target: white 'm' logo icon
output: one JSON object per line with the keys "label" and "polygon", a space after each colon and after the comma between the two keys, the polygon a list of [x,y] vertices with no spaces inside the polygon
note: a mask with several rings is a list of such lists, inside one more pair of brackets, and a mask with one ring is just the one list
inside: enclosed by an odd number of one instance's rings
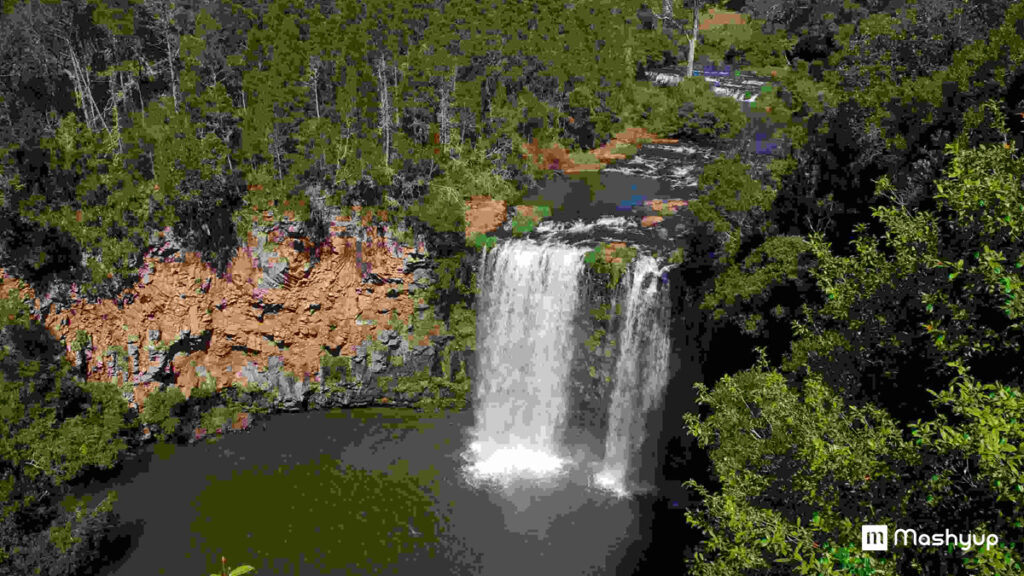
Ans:
{"label": "white 'm' logo icon", "polygon": [[886,525],[862,525],[862,551],[886,551],[888,548],[888,529]]}

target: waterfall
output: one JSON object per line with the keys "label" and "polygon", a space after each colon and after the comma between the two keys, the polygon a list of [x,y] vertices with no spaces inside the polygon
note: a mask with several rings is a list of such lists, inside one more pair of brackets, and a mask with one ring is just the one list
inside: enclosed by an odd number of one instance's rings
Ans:
{"label": "waterfall", "polygon": [[600,472],[595,477],[597,485],[623,494],[635,484],[636,463],[632,459],[644,440],[647,416],[661,401],[668,378],[669,343],[667,320],[667,290],[660,288],[662,272],[653,258],[644,256],[634,261],[627,280],[622,287],[621,296],[625,308],[619,335],[619,349],[616,363],[614,387],[610,398],[605,453]]}
{"label": "waterfall", "polygon": [[[571,369],[575,355],[584,344],[576,327],[586,306],[583,281],[586,249],[550,241],[510,240],[482,253],[477,321],[478,380],[475,393],[474,422],[467,456],[471,478],[495,481],[506,485],[520,479],[536,480],[556,478],[580,462],[580,451],[566,445],[572,393]],[[638,465],[650,415],[659,406],[669,377],[668,292],[659,263],[649,255],[634,259],[617,290],[611,296],[611,310],[617,310],[617,353],[611,390],[602,392],[607,412],[603,458],[588,467],[591,481],[600,487],[623,495],[641,488]]]}
{"label": "waterfall", "polygon": [[474,476],[501,481],[524,477],[549,477],[561,471],[568,462],[560,444],[566,416],[569,370],[576,344],[572,329],[578,304],[585,249],[552,243],[539,244],[524,240],[513,240],[499,245],[490,253],[485,249],[481,262],[482,292],[479,304],[477,343],[480,381],[476,390],[474,440],[470,446],[473,463],[470,470]]}
{"label": "waterfall", "polygon": [[[744,78],[738,78],[721,75],[702,75],[705,81],[711,84],[712,91],[721,96],[726,96],[744,102],[755,102],[760,90],[765,83],[764,81]],[[677,85],[685,79],[685,74],[675,70],[651,70],[646,73],[646,78],[656,85]]]}

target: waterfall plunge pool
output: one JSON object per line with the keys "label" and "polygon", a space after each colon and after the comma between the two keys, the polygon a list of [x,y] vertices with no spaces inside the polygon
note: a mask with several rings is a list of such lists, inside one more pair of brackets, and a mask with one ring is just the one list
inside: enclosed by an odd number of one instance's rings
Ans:
{"label": "waterfall plunge pool", "polygon": [[[398,409],[350,409],[273,415],[265,427],[189,447],[152,446],[117,479],[86,490],[116,489],[120,498],[114,507],[135,531],[133,545],[124,558],[104,572],[109,576],[148,575],[202,576],[219,571],[219,558],[226,555],[229,566],[247,563],[257,567],[257,576],[276,574],[540,574],[629,574],[651,538],[646,529],[657,503],[652,498],[620,498],[587,484],[587,476],[566,475],[556,482],[523,484],[496,489],[490,485],[475,486],[467,472],[466,452],[473,415],[469,411],[431,415]],[[682,513],[669,513],[682,525]]]}

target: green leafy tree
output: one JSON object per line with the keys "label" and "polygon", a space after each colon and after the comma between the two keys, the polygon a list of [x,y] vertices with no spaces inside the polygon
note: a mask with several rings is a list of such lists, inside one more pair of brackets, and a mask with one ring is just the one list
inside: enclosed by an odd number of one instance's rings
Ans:
{"label": "green leafy tree", "polygon": [[13,290],[0,301],[0,502],[0,562],[18,573],[77,574],[102,564],[105,535],[116,522],[111,507],[117,495],[111,493],[93,510],[86,510],[83,503],[67,509],[59,506],[60,497],[67,493],[69,482],[94,470],[113,468],[129,448],[129,435],[134,428],[128,407],[116,384],[78,381],[52,337],[31,316],[27,307]]}
{"label": "green leafy tree", "polygon": [[[688,429],[709,452],[722,490],[711,491],[691,481],[704,503],[688,514],[688,521],[707,534],[691,566],[697,575],[777,570],[785,572],[907,574],[963,568],[982,574],[1016,573],[1024,560],[1010,544],[1023,536],[1024,486],[1019,459],[1022,411],[1019,356],[1021,261],[1019,213],[1024,199],[1017,184],[1024,175],[1024,162],[1011,144],[970,148],[950,144],[951,164],[937,188],[935,211],[912,212],[898,206],[874,210],[883,232],[872,234],[861,228],[850,256],[838,256],[820,237],[811,237],[810,248],[820,263],[811,271],[825,304],[805,307],[789,354],[777,369],[770,367],[765,356],[751,369],[722,378],[712,387],[699,386],[699,402],[709,409],[708,417],[687,416]],[[884,524],[930,531],[938,525],[960,534],[998,534],[1002,545],[949,554],[945,549],[897,548],[883,555],[859,551],[859,524]],[[930,398],[930,405],[908,405],[907,397]],[[891,193],[891,183],[879,181],[879,194]]]}

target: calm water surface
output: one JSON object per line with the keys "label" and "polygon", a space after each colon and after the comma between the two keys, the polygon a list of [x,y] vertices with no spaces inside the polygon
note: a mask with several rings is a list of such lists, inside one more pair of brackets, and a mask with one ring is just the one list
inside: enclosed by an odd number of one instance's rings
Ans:
{"label": "calm water surface", "polygon": [[247,563],[257,567],[257,574],[477,574],[489,575],[612,574],[632,572],[629,550],[644,546],[638,519],[642,500],[617,498],[587,485],[587,474],[572,474],[546,486],[499,487],[475,484],[463,474],[466,431],[472,424],[472,412],[425,415],[398,409],[356,409],[271,416],[267,427],[190,447],[157,446],[117,480],[87,490],[115,488],[120,496],[116,508],[124,521],[136,526],[137,540],[127,556],[108,570],[108,576],[155,574],[203,576],[219,571],[219,558],[226,555],[229,566]]}

